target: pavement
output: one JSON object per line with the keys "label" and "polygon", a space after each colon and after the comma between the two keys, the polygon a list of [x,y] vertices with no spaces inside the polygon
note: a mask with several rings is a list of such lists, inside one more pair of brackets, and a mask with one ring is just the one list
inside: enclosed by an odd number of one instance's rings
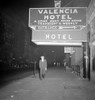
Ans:
{"label": "pavement", "polygon": [[[35,77],[29,72],[25,73],[16,75],[17,76],[13,76],[6,78],[6,81],[12,80],[11,81],[1,87],[0,88],[0,100],[95,100],[95,84],[92,83],[87,80],[80,77],[73,73],[68,69],[65,72],[63,68],[59,67],[52,67],[54,68],[50,68],[47,70],[45,79],[41,80],[40,81],[39,76],[37,72]],[[20,78],[17,77],[21,76],[25,76],[26,74],[26,77]],[[15,79],[16,77],[16,81]],[[29,73],[29,76],[28,74]]]}
{"label": "pavement", "polygon": [[91,71],[91,83],[92,81],[95,85],[95,71]]}

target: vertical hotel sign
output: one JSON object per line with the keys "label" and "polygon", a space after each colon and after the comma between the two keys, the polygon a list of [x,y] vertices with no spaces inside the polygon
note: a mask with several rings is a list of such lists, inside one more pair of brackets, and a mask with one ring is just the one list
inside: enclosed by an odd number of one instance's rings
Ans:
{"label": "vertical hotel sign", "polygon": [[65,28],[67,27],[82,26],[86,26],[86,7],[62,7],[60,8],[30,8],[29,11],[29,27],[34,29],[37,30],[49,30],[53,29],[54,30],[59,29],[63,29],[65,26]]}

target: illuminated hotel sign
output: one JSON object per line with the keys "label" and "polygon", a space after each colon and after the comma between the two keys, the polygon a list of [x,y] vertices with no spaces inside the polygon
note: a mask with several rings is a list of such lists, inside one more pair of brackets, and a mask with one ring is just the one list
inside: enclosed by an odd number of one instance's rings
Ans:
{"label": "illuminated hotel sign", "polygon": [[29,11],[29,27],[39,30],[47,30],[51,29],[49,30],[54,29],[52,30],[59,29],[63,29],[65,27],[81,26],[86,26],[86,7],[64,7],[66,8],[60,7],[62,8],[30,8]]}
{"label": "illuminated hotel sign", "polygon": [[45,37],[46,40],[71,40],[72,38],[70,34],[46,34]]}
{"label": "illuminated hotel sign", "polygon": [[72,53],[73,52],[73,48],[71,47],[64,47],[64,53]]}
{"label": "illuminated hotel sign", "polygon": [[46,30],[48,31],[44,30],[33,30],[32,35],[32,41],[37,44],[39,45],[42,44],[40,45],[44,44],[47,45],[45,44],[54,45],[65,45],[63,44],[68,45],[66,44],[74,45],[81,44],[83,42],[87,42],[87,36],[86,31],[88,31],[84,28],[83,30],[79,31],[75,32],[77,31],[73,31],[59,30]]}

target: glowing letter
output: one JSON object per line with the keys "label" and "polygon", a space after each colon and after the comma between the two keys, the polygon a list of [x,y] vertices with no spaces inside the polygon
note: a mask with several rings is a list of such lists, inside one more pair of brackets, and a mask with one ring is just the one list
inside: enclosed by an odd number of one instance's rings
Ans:
{"label": "glowing letter", "polygon": [[49,34],[46,34],[46,39],[49,39]]}

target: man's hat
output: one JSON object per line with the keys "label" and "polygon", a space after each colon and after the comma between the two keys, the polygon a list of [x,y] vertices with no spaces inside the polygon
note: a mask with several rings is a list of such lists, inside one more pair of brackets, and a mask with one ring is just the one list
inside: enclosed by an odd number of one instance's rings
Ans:
{"label": "man's hat", "polygon": [[44,56],[41,56],[41,58],[44,58]]}

